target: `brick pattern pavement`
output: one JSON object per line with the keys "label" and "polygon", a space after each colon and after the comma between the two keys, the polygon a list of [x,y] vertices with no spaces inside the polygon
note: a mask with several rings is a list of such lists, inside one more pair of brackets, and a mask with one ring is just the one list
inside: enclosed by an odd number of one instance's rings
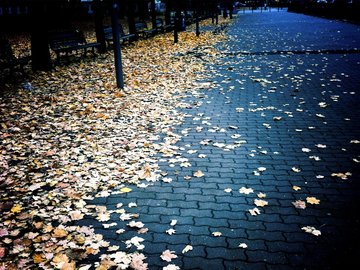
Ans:
{"label": "brick pattern pavement", "polygon": [[[149,269],[160,269],[168,264],[160,259],[161,253],[167,249],[174,250],[179,257],[172,262],[184,269],[344,269],[359,256],[359,162],[360,144],[349,142],[360,139],[359,89],[360,83],[360,54],[302,54],[240,55],[239,51],[302,50],[351,49],[360,45],[359,26],[296,14],[271,12],[240,15],[234,25],[229,28],[230,42],[218,45],[221,52],[215,64],[208,67],[213,70],[212,87],[196,95],[184,97],[184,101],[192,105],[183,110],[188,116],[185,121],[174,133],[184,134],[178,144],[182,157],[189,160],[191,167],[169,166],[169,158],[160,157],[159,166],[174,180],[170,183],[158,182],[144,189],[134,188],[131,193],[96,199],[114,210],[118,202],[126,204],[136,202],[138,207],[128,210],[140,214],[140,219],[150,231],[142,236],[145,240],[144,254],[148,257]],[[125,244],[120,242],[136,232],[119,235],[114,233],[115,229],[97,229],[105,234],[105,238],[125,249]],[[260,215],[252,216],[248,210],[255,207],[254,200],[260,192],[265,194],[269,205],[260,208]],[[291,202],[298,200],[306,201],[306,197],[315,197],[321,201],[318,205],[307,204],[307,209],[296,209]],[[301,230],[305,226],[312,226],[321,231],[321,236],[315,236]],[[345,180],[330,175],[339,172],[351,172],[352,176]],[[174,218],[179,222],[174,227],[176,233],[172,235],[165,234]],[[199,170],[204,173],[204,177],[183,179]],[[239,193],[241,187],[252,188],[254,192],[249,194]],[[180,253],[187,244],[193,245],[193,250],[185,254]],[[221,237],[213,237],[212,232],[222,232]],[[239,248],[239,243],[246,243],[247,249]],[[114,217],[119,226],[124,226],[118,218]],[[96,222],[84,219],[84,223],[93,222],[96,229]],[[295,191],[292,186],[299,186],[300,190]],[[296,172],[291,168],[299,168],[301,172]],[[232,189],[228,194],[224,189]]]}

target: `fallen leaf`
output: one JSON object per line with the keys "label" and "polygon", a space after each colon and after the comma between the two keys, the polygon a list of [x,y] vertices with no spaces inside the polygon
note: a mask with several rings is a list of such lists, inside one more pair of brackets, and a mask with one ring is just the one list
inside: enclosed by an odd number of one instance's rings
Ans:
{"label": "fallen leaf", "polygon": [[300,209],[304,209],[306,208],[306,204],[305,201],[299,200],[296,201],[291,203],[296,207],[294,208]]}
{"label": "fallen leaf", "polygon": [[55,228],[52,234],[52,237],[58,238],[62,238],[66,237],[69,233],[64,229],[60,228]]}
{"label": "fallen leaf", "polygon": [[301,190],[301,187],[297,186],[294,185],[292,188],[293,190],[297,191]]}
{"label": "fallen leaf", "polygon": [[218,237],[222,236],[222,233],[220,232],[213,232],[212,235],[216,237]]}
{"label": "fallen leaf", "polygon": [[327,146],[323,144],[318,144],[314,146],[317,146],[315,147],[322,148],[326,148]]}
{"label": "fallen leaf", "polygon": [[331,176],[333,177],[337,177],[342,179],[343,180],[347,180],[349,176],[352,176],[352,173],[348,172],[344,173],[332,173]]}
{"label": "fallen leaf", "polygon": [[107,224],[102,224],[105,229],[112,227],[117,226],[117,223],[115,222]]}
{"label": "fallen leaf", "polygon": [[256,208],[250,209],[249,210],[249,211],[252,216],[256,216],[260,214],[260,210],[259,209],[255,207]]}
{"label": "fallen leaf", "polygon": [[37,253],[33,255],[33,259],[34,263],[39,264],[43,262],[44,260],[45,262],[45,259],[43,255],[44,254],[42,254]]}
{"label": "fallen leaf", "polygon": [[266,194],[265,193],[261,193],[261,192],[256,195],[260,198],[266,198]]}
{"label": "fallen leaf", "polygon": [[143,261],[147,258],[142,254],[136,253],[135,252],[132,256],[132,260],[130,266],[131,267],[135,270],[147,270],[148,268],[148,264]]}
{"label": "fallen leaf", "polygon": [[13,213],[20,213],[21,212],[23,208],[22,205],[18,204],[15,204],[11,209],[10,211]]}
{"label": "fallen leaf", "polygon": [[141,250],[145,248],[146,247],[142,244],[141,243],[146,239],[136,236],[133,237],[129,240],[125,241],[126,247],[129,248],[133,246],[133,245],[139,250]]}
{"label": "fallen leaf", "polygon": [[83,219],[84,215],[80,210],[73,210],[75,211],[71,211],[70,210],[69,215],[71,219],[71,220],[75,221],[73,220],[79,220]]}
{"label": "fallen leaf", "polygon": [[176,232],[176,230],[175,230],[171,228],[171,229],[166,230],[166,233],[170,235],[177,233]]}
{"label": "fallen leaf", "polygon": [[264,200],[259,199],[255,199],[254,202],[255,205],[259,207],[263,207],[268,205],[268,202]]}
{"label": "fallen leaf", "polygon": [[6,252],[5,247],[0,247],[0,258],[3,258],[5,255],[5,250]]}
{"label": "fallen leaf", "polygon": [[134,228],[134,227],[137,228],[143,228],[144,226],[144,225],[141,221],[135,222],[136,221],[132,221],[126,225],[129,225],[127,226]]}
{"label": "fallen leaf", "polygon": [[306,200],[307,203],[312,204],[319,204],[320,203],[320,199],[319,201],[316,197],[307,197]]}
{"label": "fallen leaf", "polygon": [[171,183],[173,181],[172,178],[166,177],[161,180],[166,183]]}
{"label": "fallen leaf", "polygon": [[241,243],[241,245],[240,243],[238,247],[243,248],[244,249],[248,247],[246,243]]}
{"label": "fallen leaf", "polygon": [[164,267],[163,266],[163,270],[180,270],[180,267],[177,266],[173,264],[170,264],[168,265]]}
{"label": "fallen leaf", "polygon": [[197,171],[192,175],[199,178],[205,175],[204,174],[202,171],[199,170]]}
{"label": "fallen leaf", "polygon": [[187,245],[182,251],[183,254],[189,252],[189,251],[193,250],[193,246],[189,245]]}
{"label": "fallen leaf", "polygon": [[249,188],[243,187],[239,189],[239,192],[243,194],[249,194],[254,192],[255,191],[251,188]]}
{"label": "fallen leaf", "polygon": [[175,226],[176,225],[178,221],[176,220],[171,220],[171,221],[170,225],[173,226]]}
{"label": "fallen leaf", "polygon": [[305,226],[307,227],[302,227],[302,230],[306,231],[304,232],[310,233],[316,236],[320,236],[321,235],[321,231],[316,229],[315,227],[309,226]]}
{"label": "fallen leaf", "polygon": [[132,208],[137,207],[137,204],[134,202],[130,202],[128,205],[129,208]]}
{"label": "fallen leaf", "polygon": [[231,193],[232,191],[232,189],[231,188],[227,188],[223,190],[227,193]]}
{"label": "fallen leaf", "polygon": [[132,191],[132,189],[127,187],[124,187],[120,189],[120,192],[123,193],[128,193]]}
{"label": "fallen leaf", "polygon": [[169,262],[173,259],[177,258],[178,257],[175,253],[175,251],[166,250],[164,251],[163,252],[161,256],[160,256],[162,260]]}
{"label": "fallen leaf", "polygon": [[292,171],[297,173],[301,172],[301,169],[300,169],[296,167],[292,167]]}

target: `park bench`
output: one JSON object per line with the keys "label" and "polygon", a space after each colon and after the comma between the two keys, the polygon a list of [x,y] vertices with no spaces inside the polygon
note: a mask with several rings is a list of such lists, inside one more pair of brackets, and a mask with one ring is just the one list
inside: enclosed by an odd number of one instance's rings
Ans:
{"label": "park bench", "polygon": [[[120,34],[119,32],[120,38],[120,42],[129,42],[136,38],[136,35],[134,34],[125,34],[123,28],[121,24],[119,24],[119,28]],[[104,27],[104,31],[105,39],[109,48],[111,42],[112,44],[113,42],[113,34],[112,27]]]}
{"label": "park bench", "polygon": [[23,68],[30,60],[30,56],[26,57],[19,57],[19,58],[15,56],[11,47],[11,45],[9,41],[5,39],[0,39],[0,67],[2,70],[9,69],[11,76],[13,73],[14,69],[18,67],[20,71],[24,74],[24,70]]}
{"label": "park bench", "polygon": [[171,25],[165,25],[163,19],[159,18],[157,18],[156,21],[156,28],[158,32],[168,32],[172,30],[173,30],[174,26],[175,25],[169,24]]}
{"label": "park bench", "polygon": [[140,21],[135,23],[135,31],[137,36],[143,38],[147,38],[151,36],[153,36],[157,33],[157,29],[150,29],[147,27],[147,23],[143,21]]}
{"label": "park bench", "polygon": [[84,35],[82,31],[76,30],[68,30],[70,31],[53,32],[49,34],[49,43],[50,47],[55,53],[57,57],[58,62],[62,53],[68,56],[71,52],[83,51],[85,56],[88,49],[91,49],[93,54],[95,55],[95,49],[101,44],[96,42],[90,43],[87,42]]}

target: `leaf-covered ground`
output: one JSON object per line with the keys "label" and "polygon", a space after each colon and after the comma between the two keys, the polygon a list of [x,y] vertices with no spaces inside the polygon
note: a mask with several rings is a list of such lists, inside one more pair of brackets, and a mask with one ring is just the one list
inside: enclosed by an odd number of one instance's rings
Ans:
{"label": "leaf-covered ground", "polygon": [[[106,197],[111,194],[131,192],[131,185],[146,186],[146,183],[156,181],[167,174],[160,170],[155,157],[158,153],[173,155],[176,151],[175,144],[179,138],[172,132],[174,126],[182,122],[185,116],[176,109],[190,106],[182,101],[183,94],[194,94],[204,86],[200,81],[205,78],[204,59],[180,57],[195,50],[206,50],[209,55],[217,53],[212,45],[223,39],[224,35],[215,35],[210,32],[202,33],[198,39],[193,32],[182,32],[179,38],[180,42],[174,46],[171,33],[160,35],[147,40],[141,40],[123,48],[122,54],[126,88],[122,90],[116,89],[112,51],[95,59],[83,59],[70,64],[56,67],[53,71],[33,74],[25,85],[3,95],[0,99],[0,184],[1,188],[0,195],[1,220],[0,225],[0,269],[88,269],[90,265],[78,265],[78,261],[107,249],[112,252],[96,269],[120,268],[147,269],[145,258],[141,253],[141,238],[132,238],[126,243],[129,247],[135,244],[139,252],[128,254],[111,245],[91,228],[87,226],[71,226],[72,222],[80,220],[89,215],[104,223],[104,228],[114,226],[108,222],[111,213],[119,213],[122,220],[130,220],[128,226],[146,233],[142,223],[136,220],[137,216],[126,211],[121,203],[116,210],[109,211],[106,206],[92,205],[91,200],[96,197]],[[172,255],[168,253],[165,257],[170,259]]]}

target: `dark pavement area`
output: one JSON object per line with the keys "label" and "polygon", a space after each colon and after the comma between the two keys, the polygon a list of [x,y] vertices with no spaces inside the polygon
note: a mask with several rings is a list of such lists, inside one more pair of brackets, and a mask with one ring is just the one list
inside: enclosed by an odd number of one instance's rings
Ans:
{"label": "dark pavement area", "polygon": [[[360,68],[360,54],[356,52],[360,45],[360,27],[351,24],[285,12],[240,13],[228,30],[229,40],[217,46],[220,52],[214,62],[207,65],[213,74],[204,85],[209,86],[194,96],[185,96],[186,108],[182,109],[187,115],[186,120],[173,132],[182,136],[178,144],[177,154],[173,157],[159,156],[159,166],[173,182],[156,182],[145,188],[133,188],[133,192],[95,199],[114,210],[117,204],[134,202],[138,205],[133,210],[150,231],[142,236],[149,269],[161,269],[168,264],[159,257],[166,248],[175,251],[178,257],[171,262],[184,269],[349,269],[359,268],[360,204],[359,162],[360,158],[360,112],[359,106]],[[104,229],[95,225],[96,231],[104,234],[106,240],[125,248],[123,240],[138,234],[133,230],[121,235],[114,233],[117,228]],[[320,231],[322,235],[315,235],[302,229],[308,226]],[[297,209],[292,203],[300,200],[306,205],[305,209]],[[254,199],[265,200],[269,205],[255,206]],[[185,245],[192,245],[194,250],[181,254]],[[248,211],[256,207],[261,214],[253,215]],[[173,227],[177,232],[171,236],[165,232]],[[198,178],[193,175],[200,170],[204,175]],[[176,226],[170,226],[171,220],[177,220]],[[249,194],[238,192],[245,187]],[[215,237],[212,232],[221,232],[221,236]],[[245,242],[246,248],[238,247]]]}

